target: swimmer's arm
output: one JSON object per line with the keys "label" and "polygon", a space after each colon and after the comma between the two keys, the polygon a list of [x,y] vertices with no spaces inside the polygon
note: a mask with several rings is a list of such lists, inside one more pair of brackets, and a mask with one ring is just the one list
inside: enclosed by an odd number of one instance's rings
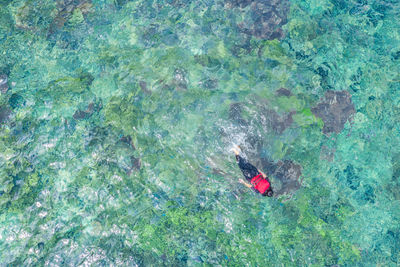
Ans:
{"label": "swimmer's arm", "polygon": [[239,182],[246,186],[246,187],[251,188],[252,188],[252,185],[248,183],[247,184],[244,180],[240,179],[239,178]]}
{"label": "swimmer's arm", "polygon": [[266,174],[261,171],[262,170],[257,169],[259,173],[261,173],[265,180],[267,178]]}

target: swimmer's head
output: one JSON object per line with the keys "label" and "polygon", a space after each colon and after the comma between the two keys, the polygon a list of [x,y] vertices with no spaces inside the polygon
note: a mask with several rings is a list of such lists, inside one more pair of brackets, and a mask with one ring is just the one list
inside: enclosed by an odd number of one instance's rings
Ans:
{"label": "swimmer's head", "polygon": [[272,189],[268,189],[266,193],[266,196],[271,197],[273,196],[273,190]]}

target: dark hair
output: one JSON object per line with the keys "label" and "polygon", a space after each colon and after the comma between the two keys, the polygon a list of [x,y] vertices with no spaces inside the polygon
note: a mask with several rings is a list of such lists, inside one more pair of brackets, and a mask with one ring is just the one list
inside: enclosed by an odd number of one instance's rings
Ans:
{"label": "dark hair", "polygon": [[273,196],[273,191],[274,190],[271,189],[267,190],[266,195],[266,196],[271,197]]}

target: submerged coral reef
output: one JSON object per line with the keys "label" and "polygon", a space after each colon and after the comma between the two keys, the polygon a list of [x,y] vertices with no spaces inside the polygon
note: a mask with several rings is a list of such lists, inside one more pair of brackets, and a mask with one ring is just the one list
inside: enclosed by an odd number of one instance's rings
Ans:
{"label": "submerged coral reef", "polygon": [[283,33],[282,26],[287,23],[287,15],[289,11],[290,2],[286,0],[261,1],[259,0],[226,0],[226,7],[238,7],[243,10],[247,11],[245,15],[246,20],[238,24],[239,29],[243,32],[261,39],[273,40],[274,39],[279,39],[283,37]]}
{"label": "submerged coral reef", "polygon": [[321,118],[324,122],[323,133],[327,134],[332,132],[339,133],[343,130],[345,124],[348,120],[350,116],[355,114],[355,109],[353,103],[352,103],[350,94],[346,91],[327,91],[323,100],[316,106],[311,109],[314,115]]}
{"label": "submerged coral reef", "polygon": [[[11,1],[0,1],[0,210],[0,264],[14,266],[114,265],[123,266],[186,266],[209,265],[236,266],[399,266],[400,174],[400,104],[399,54],[400,4],[395,1],[212,0],[198,1],[164,0],[109,0],[99,1],[71,0]],[[246,157],[269,176],[276,194],[274,198],[263,198],[237,182],[241,175],[230,149],[233,143],[240,145]]]}

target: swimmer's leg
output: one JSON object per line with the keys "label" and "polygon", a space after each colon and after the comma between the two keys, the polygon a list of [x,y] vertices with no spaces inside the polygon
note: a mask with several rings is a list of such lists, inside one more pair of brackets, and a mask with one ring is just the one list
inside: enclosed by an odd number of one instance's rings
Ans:
{"label": "swimmer's leg", "polygon": [[237,158],[240,153],[240,147],[237,145],[236,145],[230,150],[233,151],[235,153],[236,157]]}
{"label": "swimmer's leg", "polygon": [[246,179],[249,180],[250,180],[255,176],[259,174],[258,169],[254,166],[246,161],[244,158],[239,155],[236,155],[236,160],[237,158],[238,165]]}

